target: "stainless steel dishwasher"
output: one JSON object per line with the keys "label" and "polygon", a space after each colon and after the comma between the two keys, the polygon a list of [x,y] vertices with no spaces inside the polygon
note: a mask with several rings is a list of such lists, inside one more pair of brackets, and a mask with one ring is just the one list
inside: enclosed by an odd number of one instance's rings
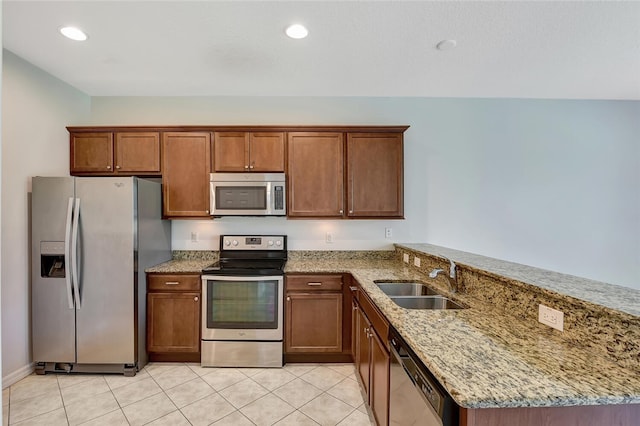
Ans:
{"label": "stainless steel dishwasher", "polygon": [[414,425],[427,426],[450,426],[458,424],[459,408],[455,402],[439,384],[432,374],[428,371],[395,329],[391,329],[389,334],[391,351],[389,424],[399,426],[410,426]]}

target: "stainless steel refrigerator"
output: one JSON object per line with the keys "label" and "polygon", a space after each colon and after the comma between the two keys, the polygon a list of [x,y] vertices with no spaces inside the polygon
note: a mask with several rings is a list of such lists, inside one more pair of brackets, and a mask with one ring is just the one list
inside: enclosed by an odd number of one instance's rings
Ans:
{"label": "stainless steel refrigerator", "polygon": [[48,371],[121,373],[132,375],[147,362],[145,343],[146,331],[146,282],[144,270],[148,267],[171,259],[171,235],[170,222],[162,219],[161,183],[133,177],[33,177],[32,182],[31,233],[32,243],[32,314],[32,351],[37,373],[42,374]]}

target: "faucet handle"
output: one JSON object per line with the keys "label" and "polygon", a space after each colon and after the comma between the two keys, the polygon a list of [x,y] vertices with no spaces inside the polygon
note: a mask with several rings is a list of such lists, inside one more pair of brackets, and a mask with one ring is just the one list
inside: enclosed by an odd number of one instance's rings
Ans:
{"label": "faucet handle", "polygon": [[429,277],[432,278],[436,278],[437,276],[440,272],[445,272],[443,271],[445,270],[437,268],[439,269],[434,269],[429,273]]}

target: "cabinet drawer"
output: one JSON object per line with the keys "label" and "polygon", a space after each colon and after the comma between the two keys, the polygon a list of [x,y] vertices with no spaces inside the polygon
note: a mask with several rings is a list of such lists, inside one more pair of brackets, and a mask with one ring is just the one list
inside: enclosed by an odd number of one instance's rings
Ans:
{"label": "cabinet drawer", "polygon": [[293,291],[302,290],[307,291],[324,291],[328,290],[337,291],[342,291],[342,275],[288,275],[286,278],[286,291]]}
{"label": "cabinet drawer", "polygon": [[181,275],[177,274],[173,275],[167,275],[163,274],[159,275],[154,275],[150,274],[147,278],[148,284],[148,291],[201,291],[201,282],[200,275]]}

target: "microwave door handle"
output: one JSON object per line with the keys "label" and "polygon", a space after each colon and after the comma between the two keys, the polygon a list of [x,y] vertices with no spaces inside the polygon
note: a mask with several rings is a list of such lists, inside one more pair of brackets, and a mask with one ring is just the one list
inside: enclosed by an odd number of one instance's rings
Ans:
{"label": "microwave door handle", "polygon": [[275,201],[273,201],[272,186],[272,182],[266,182],[266,200],[267,214],[271,213],[274,207],[272,203]]}
{"label": "microwave door handle", "polygon": [[80,199],[76,197],[75,202],[74,215],[72,223],[71,248],[71,262],[72,282],[74,286],[75,305],[77,310],[81,308],[80,301],[79,265],[78,258],[78,241],[79,221]]}
{"label": "microwave door handle", "polygon": [[74,198],[70,197],[68,201],[68,206],[66,218],[65,229],[64,252],[65,262],[64,260],[65,278],[65,282],[67,294],[68,308],[70,309],[74,309],[74,303],[72,285],[73,287],[72,281],[70,261],[71,257],[71,235],[72,221],[74,202]]}
{"label": "microwave door handle", "polygon": [[211,215],[213,215],[215,211],[216,198],[215,195],[215,184],[211,180],[210,185],[210,207],[208,213]]}

